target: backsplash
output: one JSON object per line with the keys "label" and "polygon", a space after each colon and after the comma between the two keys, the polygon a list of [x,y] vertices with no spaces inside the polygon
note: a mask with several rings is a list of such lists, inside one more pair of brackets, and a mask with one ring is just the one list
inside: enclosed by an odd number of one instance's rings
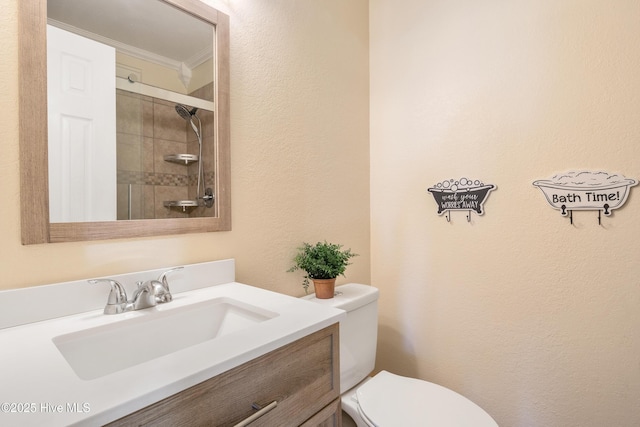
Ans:
{"label": "backsplash", "polygon": [[[0,291],[0,329],[26,324],[104,308],[109,294],[110,288],[108,284],[100,284],[92,285],[87,282],[88,279],[24,288]],[[228,283],[235,281],[235,263],[233,259],[224,260],[185,265],[183,269],[172,273],[170,278],[171,290],[174,294],[200,288]],[[155,279],[163,272],[173,266],[162,268],[130,273],[110,275],[107,277],[119,281],[125,288],[127,294],[131,294],[135,288],[135,282]]]}

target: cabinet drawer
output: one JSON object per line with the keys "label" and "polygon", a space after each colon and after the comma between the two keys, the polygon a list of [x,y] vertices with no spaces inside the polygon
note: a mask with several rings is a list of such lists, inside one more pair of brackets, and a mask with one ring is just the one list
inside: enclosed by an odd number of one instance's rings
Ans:
{"label": "cabinet drawer", "polygon": [[301,427],[342,427],[342,414],[341,401],[339,397],[311,418],[301,425]]}
{"label": "cabinet drawer", "polygon": [[232,426],[258,412],[251,406],[262,407],[277,402],[274,408],[253,422],[250,426],[300,426],[325,407],[339,398],[339,324],[335,324],[273,351],[118,420],[109,425],[118,426],[144,425],[163,426]]}

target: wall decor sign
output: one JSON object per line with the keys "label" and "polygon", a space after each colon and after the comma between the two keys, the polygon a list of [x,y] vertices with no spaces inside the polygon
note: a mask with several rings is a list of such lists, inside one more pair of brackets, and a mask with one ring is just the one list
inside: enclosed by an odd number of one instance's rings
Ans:
{"label": "wall decor sign", "polygon": [[448,212],[447,221],[450,221],[450,211],[458,210],[459,211],[468,211],[467,220],[471,221],[470,213],[473,211],[480,215],[484,214],[484,204],[490,192],[497,187],[492,184],[485,184],[481,181],[464,178],[452,179],[442,181],[431,187],[426,190],[432,194],[438,206],[438,215]]}
{"label": "wall decor sign", "polygon": [[610,215],[612,210],[620,208],[625,203],[631,187],[637,184],[637,180],[628,178],[618,174],[601,171],[579,170],[559,173],[546,180],[537,180],[532,183],[542,191],[547,201],[553,208],[561,211],[561,215],[570,217],[572,224],[572,210],[597,210],[600,222],[600,214]]}

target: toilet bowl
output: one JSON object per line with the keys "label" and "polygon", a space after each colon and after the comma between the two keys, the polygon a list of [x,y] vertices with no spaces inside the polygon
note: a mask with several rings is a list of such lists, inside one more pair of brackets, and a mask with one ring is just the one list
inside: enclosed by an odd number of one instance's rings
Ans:
{"label": "toilet bowl", "polygon": [[343,410],[360,426],[437,426],[442,427],[451,426],[496,427],[496,422],[480,407],[465,397],[449,389],[430,382],[396,375],[386,371],[381,371],[373,377],[350,390],[342,395]]}
{"label": "toilet bowl", "polygon": [[321,304],[329,305],[345,310],[347,314],[346,318],[340,322],[340,341],[341,401],[343,411],[351,417],[358,427],[436,426],[441,427],[496,427],[497,423],[479,406],[467,398],[451,390],[436,384],[418,379],[405,377],[385,371],[381,371],[372,377],[367,376],[373,371],[377,341],[377,303],[379,291],[371,286],[353,283],[336,287],[336,296],[331,299],[316,299],[312,294],[303,298]]}

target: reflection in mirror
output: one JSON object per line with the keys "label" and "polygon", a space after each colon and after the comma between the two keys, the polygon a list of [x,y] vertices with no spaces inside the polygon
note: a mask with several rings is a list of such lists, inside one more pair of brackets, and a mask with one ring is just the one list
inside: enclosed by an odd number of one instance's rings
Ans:
{"label": "reflection in mirror", "polygon": [[47,54],[48,62],[49,174],[50,222],[95,221],[213,216],[214,192],[206,183],[214,179],[213,160],[214,148],[213,56],[214,26],[159,0],[132,1],[128,0],[47,0]]}
{"label": "reflection in mirror", "polygon": [[[228,17],[198,0],[25,0],[20,2],[20,68],[23,76],[38,84],[21,84],[21,191],[23,244],[230,230],[229,181]],[[43,112],[48,113],[48,123],[33,123],[24,119],[24,112],[41,117]],[[48,188],[48,197],[40,191]]]}

